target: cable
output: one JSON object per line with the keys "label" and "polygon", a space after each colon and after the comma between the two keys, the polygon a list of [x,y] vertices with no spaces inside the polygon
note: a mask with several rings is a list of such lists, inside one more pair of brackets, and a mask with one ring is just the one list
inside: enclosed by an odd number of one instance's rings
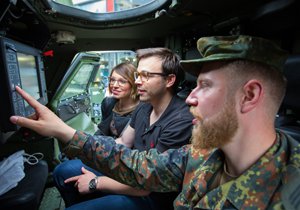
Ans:
{"label": "cable", "polygon": [[24,153],[23,158],[24,156],[24,162],[28,163],[30,165],[35,165],[42,159],[43,159],[44,156],[43,153],[37,152],[39,153],[34,153],[30,155],[31,154]]}

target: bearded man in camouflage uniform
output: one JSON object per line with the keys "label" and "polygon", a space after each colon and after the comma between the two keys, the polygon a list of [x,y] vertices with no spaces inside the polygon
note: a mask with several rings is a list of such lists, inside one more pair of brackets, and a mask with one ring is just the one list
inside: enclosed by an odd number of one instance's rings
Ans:
{"label": "bearded man in camouflage uniform", "polygon": [[195,117],[193,121],[194,126],[192,144],[178,149],[169,150],[161,154],[154,149],[147,152],[139,152],[114,143],[104,138],[95,139],[81,131],[76,131],[66,125],[45,107],[39,104],[22,90],[17,88],[18,92],[35,108],[39,117],[36,121],[16,116],[11,117],[11,122],[39,131],[43,135],[55,136],[67,144],[65,152],[71,156],[83,157],[92,163],[99,170],[119,181],[137,188],[160,192],[180,191],[179,195],[174,202],[174,209],[290,209],[294,201],[287,199],[289,191],[293,186],[293,181],[299,179],[298,172],[300,164],[300,145],[290,137],[274,128],[275,117],[284,96],[285,88],[285,81],[282,71],[287,54],[270,41],[256,37],[244,36],[230,36],[228,37],[206,37],[198,39],[197,46],[199,51],[203,57],[195,60],[188,60],[182,61],[183,68],[192,74],[198,76],[196,88],[191,92],[186,101],[192,107],[191,111]]}

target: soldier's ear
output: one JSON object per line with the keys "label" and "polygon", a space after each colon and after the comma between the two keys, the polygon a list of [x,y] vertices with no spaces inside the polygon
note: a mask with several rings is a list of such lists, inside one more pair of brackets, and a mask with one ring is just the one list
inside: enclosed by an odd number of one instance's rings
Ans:
{"label": "soldier's ear", "polygon": [[252,110],[260,103],[262,99],[263,89],[261,82],[257,80],[250,80],[243,86],[242,95],[240,102],[241,112],[244,113],[248,112]]}

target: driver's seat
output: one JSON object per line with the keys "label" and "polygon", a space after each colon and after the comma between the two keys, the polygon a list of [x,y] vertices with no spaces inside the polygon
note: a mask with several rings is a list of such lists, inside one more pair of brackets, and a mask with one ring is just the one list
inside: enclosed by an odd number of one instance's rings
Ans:
{"label": "driver's seat", "polygon": [[284,67],[284,73],[288,81],[287,86],[286,94],[284,99],[277,117],[275,127],[283,131],[291,136],[295,139],[300,142],[300,55],[290,55],[287,60]]}
{"label": "driver's seat", "polygon": [[48,175],[48,166],[46,161],[41,160],[35,165],[30,165],[24,162],[24,167],[25,177],[19,182],[17,186],[4,194],[0,198],[0,209],[3,210],[25,210],[23,209],[38,210],[40,203],[45,187]]}

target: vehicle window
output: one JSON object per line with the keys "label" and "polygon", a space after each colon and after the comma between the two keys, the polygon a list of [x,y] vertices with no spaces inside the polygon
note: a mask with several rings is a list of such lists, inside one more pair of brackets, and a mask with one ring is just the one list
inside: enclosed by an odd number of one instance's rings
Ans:
{"label": "vehicle window", "polygon": [[73,96],[84,93],[87,89],[87,85],[94,67],[94,65],[88,64],[82,64],[78,72],[71,82],[69,86],[66,89],[61,98],[61,100],[72,97]]}
{"label": "vehicle window", "polygon": [[112,68],[120,63],[125,62],[129,62],[135,64],[136,62],[135,53],[132,51],[99,51],[96,53],[100,55],[100,65],[95,77],[91,83],[89,88],[89,92],[91,99],[92,115],[92,119],[96,124],[100,123],[101,115],[102,115],[101,110],[101,103],[104,97],[108,95],[107,86],[108,88],[108,78],[110,74]]}
{"label": "vehicle window", "polygon": [[136,62],[135,53],[132,51],[98,51],[99,55],[101,56],[100,61],[100,75],[102,80],[101,81],[104,88],[103,88],[105,91],[108,85],[108,78],[110,74],[112,68],[119,64],[123,62],[129,62],[135,64],[136,64]]}
{"label": "vehicle window", "polygon": [[52,0],[58,3],[62,4],[82,10],[94,13],[107,13],[128,10],[142,6],[154,1],[155,0],[97,0],[99,1],[91,0]]}

